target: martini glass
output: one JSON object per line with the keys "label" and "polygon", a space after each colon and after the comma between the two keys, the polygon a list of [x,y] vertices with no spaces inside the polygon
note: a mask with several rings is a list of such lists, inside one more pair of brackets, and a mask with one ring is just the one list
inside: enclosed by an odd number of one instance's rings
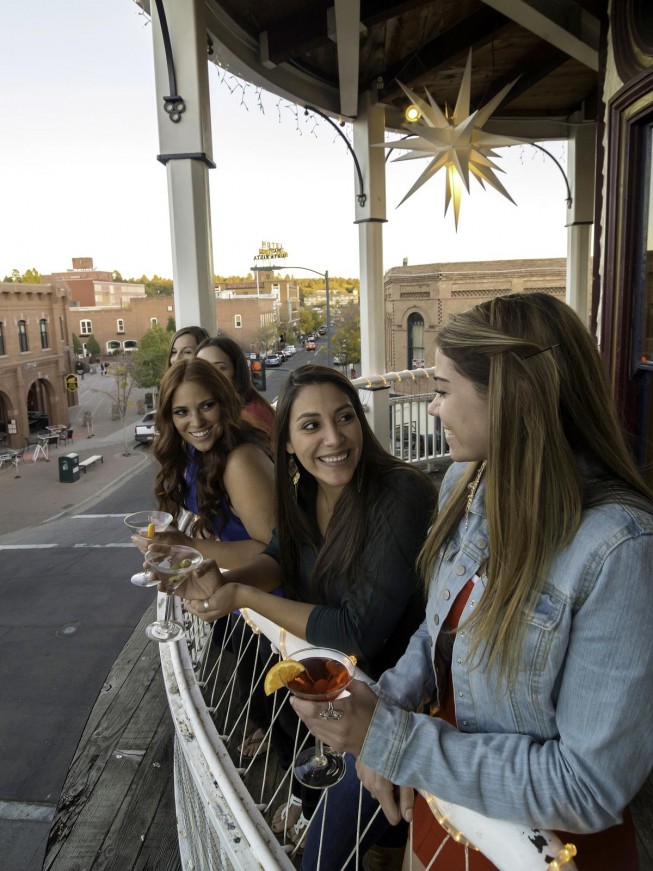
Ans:
{"label": "martini glass", "polygon": [[[170,545],[166,552],[148,551],[145,556],[146,563],[153,568],[158,578],[157,582],[165,584],[167,593],[170,593],[184,581],[192,571],[200,565],[203,560],[202,554],[194,548],[181,545]],[[155,621],[147,626],[145,632],[149,639],[162,643],[180,640],[184,635],[184,628],[182,624],[172,618],[173,596],[167,595],[164,619]]]}
{"label": "martini glass", "polygon": [[[132,530],[146,537],[151,523],[154,527],[154,532],[157,533],[165,531],[173,520],[173,516],[169,512],[155,511],[140,511],[126,515],[123,522]],[[131,576],[131,583],[140,587],[146,587],[153,586],[158,584],[158,579],[149,571],[140,571]]]}
{"label": "martini glass", "polygon": [[[305,670],[295,677],[282,681],[292,694],[300,698],[315,701],[328,701],[328,707],[325,712],[325,719],[338,719],[342,714],[333,708],[332,700],[336,699],[350,683],[354,675],[355,665],[349,657],[333,648],[303,648],[287,658],[302,663]],[[323,746],[322,740],[316,739],[314,747],[307,748],[300,752],[294,761],[294,773],[298,781],[309,788],[324,789],[334,785],[344,776],[346,765],[343,755]]]}

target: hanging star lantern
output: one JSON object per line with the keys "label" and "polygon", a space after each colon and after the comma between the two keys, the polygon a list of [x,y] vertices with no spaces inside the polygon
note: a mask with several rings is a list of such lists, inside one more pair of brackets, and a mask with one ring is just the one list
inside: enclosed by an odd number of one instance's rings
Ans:
{"label": "hanging star lantern", "polygon": [[408,153],[396,158],[396,162],[432,156],[430,163],[398,205],[404,202],[443,167],[446,171],[445,216],[452,200],[456,230],[458,226],[462,185],[469,192],[469,177],[471,172],[485,190],[486,183],[514,203],[513,199],[497,177],[496,172],[504,172],[492,159],[500,158],[493,149],[530,142],[529,140],[491,134],[482,128],[516,82],[512,81],[484,106],[470,114],[471,66],[472,54],[470,50],[455,106],[452,112],[447,106],[443,112],[427,90],[428,103],[399,81],[401,87],[413,106],[417,107],[418,120],[402,125],[417,136],[408,143],[406,139],[383,143],[386,147],[407,149]]}

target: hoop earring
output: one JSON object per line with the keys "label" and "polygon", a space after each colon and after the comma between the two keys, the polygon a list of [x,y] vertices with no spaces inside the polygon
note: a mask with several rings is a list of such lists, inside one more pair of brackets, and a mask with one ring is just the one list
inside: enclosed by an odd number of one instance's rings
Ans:
{"label": "hoop earring", "polygon": [[288,475],[294,489],[295,498],[297,498],[298,488],[300,480],[300,473],[293,454],[290,454],[288,464]]}

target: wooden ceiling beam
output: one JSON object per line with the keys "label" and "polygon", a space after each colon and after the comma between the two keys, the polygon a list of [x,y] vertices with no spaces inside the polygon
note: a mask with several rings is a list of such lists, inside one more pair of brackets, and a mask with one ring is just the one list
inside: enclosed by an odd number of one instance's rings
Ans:
{"label": "wooden ceiling beam", "polygon": [[482,8],[423,46],[417,53],[413,53],[390,68],[379,73],[384,83],[383,99],[391,99],[395,95],[401,93],[400,89],[394,84],[397,79],[407,84],[430,70],[441,69],[453,61],[465,58],[470,48],[486,44],[500,30],[511,23],[506,16],[488,8]]}
{"label": "wooden ceiling beam", "polygon": [[[308,9],[298,14],[286,17],[272,24],[259,36],[262,58],[266,66],[273,67],[327,44],[330,38],[329,16],[334,13],[334,0],[326,0],[321,7]],[[429,4],[432,0],[366,0],[360,0],[360,23],[365,27],[371,27]],[[358,26],[355,32],[358,40]]]}
{"label": "wooden ceiling beam", "polygon": [[564,2],[549,0],[482,0],[486,5],[505,15],[520,26],[584,64],[594,71],[598,71],[599,64],[598,49],[600,22],[572,0]]}

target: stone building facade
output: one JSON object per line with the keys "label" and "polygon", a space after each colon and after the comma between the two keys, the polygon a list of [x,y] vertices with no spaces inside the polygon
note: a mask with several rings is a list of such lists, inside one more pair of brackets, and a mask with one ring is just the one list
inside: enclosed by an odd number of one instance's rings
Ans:
{"label": "stone building facade", "polygon": [[38,416],[52,424],[69,425],[68,408],[77,402],[75,392],[67,389],[64,377],[74,372],[74,358],[67,316],[70,293],[65,287],[47,284],[0,283],[0,433],[10,447],[23,448],[30,433],[30,417],[34,422]]}
{"label": "stone building facade", "polygon": [[520,292],[541,291],[565,298],[566,260],[562,259],[510,260],[456,263],[439,263],[391,268],[385,275],[386,362],[389,371],[398,371],[434,365],[434,339],[439,328],[452,315],[498,295]]}

